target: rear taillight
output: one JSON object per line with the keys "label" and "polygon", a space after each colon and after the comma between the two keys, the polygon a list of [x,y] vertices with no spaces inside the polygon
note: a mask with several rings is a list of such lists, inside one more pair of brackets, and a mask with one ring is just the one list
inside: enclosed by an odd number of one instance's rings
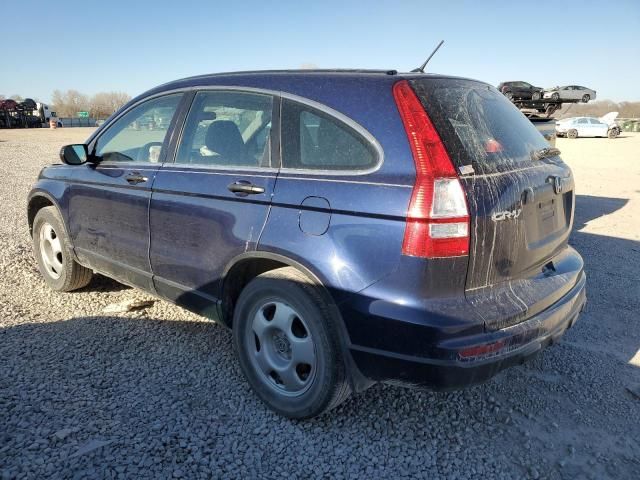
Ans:
{"label": "rear taillight", "polygon": [[467,255],[469,250],[469,217],[465,194],[454,166],[436,130],[415,93],[407,81],[403,80],[393,84],[393,94],[410,143],[416,170],[416,178],[409,207],[403,245],[403,254],[413,256],[430,258]]}

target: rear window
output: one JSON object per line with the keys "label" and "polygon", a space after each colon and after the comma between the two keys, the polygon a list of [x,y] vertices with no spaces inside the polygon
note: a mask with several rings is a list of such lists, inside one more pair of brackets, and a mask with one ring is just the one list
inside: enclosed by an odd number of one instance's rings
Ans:
{"label": "rear window", "polygon": [[412,81],[412,85],[439,133],[452,159],[458,167],[471,165],[476,174],[502,172],[524,167],[532,163],[532,152],[550,146],[530,121],[502,94],[492,87],[481,83],[468,80],[450,79],[422,79]]}

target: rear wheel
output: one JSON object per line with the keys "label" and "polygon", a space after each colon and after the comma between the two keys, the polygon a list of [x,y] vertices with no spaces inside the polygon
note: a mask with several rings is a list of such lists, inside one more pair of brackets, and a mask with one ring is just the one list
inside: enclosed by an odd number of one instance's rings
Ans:
{"label": "rear wheel", "polygon": [[39,269],[45,281],[53,290],[66,292],[82,288],[90,282],[93,274],[91,270],[81,265],[74,260],[71,246],[66,236],[63,221],[57,209],[51,206],[43,208],[35,215],[33,226],[33,242],[34,254],[38,263]]}
{"label": "rear wheel", "polygon": [[617,137],[618,136],[620,132],[618,128],[612,128],[608,130],[608,135],[607,133],[608,138],[612,139]]}
{"label": "rear wheel", "polygon": [[590,99],[590,95],[586,94],[584,95],[583,95],[581,100],[582,100],[583,103],[588,103]]}
{"label": "rear wheel", "polygon": [[560,98],[559,94],[560,93],[557,92],[553,93],[551,97],[554,101],[558,101]]}
{"label": "rear wheel", "polygon": [[333,408],[349,397],[351,391],[347,380],[345,366],[337,332],[337,320],[317,287],[309,282],[307,278],[294,268],[287,267],[263,273],[250,282],[241,293],[234,312],[233,328],[234,344],[243,372],[255,392],[271,409],[286,417],[299,419],[317,416]]}
{"label": "rear wheel", "polygon": [[571,139],[575,139],[578,137],[578,133],[577,130],[573,129],[567,131],[567,137]]}

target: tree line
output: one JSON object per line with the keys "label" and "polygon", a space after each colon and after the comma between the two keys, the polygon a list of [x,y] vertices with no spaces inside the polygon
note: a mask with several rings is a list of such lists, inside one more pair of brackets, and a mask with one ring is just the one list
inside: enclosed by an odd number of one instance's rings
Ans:
{"label": "tree line", "polygon": [[619,118],[640,118],[640,102],[615,102],[608,100],[596,101],[585,103],[568,103],[563,105],[553,116],[557,118],[564,118],[580,116],[595,117],[600,117],[610,112],[618,112]]}
{"label": "tree line", "polygon": [[50,109],[56,112],[59,117],[76,117],[78,112],[83,111],[89,112],[89,116],[93,118],[107,118],[132,98],[124,92],[99,92],[91,97],[76,90],[71,89],[66,91],[54,90]]}

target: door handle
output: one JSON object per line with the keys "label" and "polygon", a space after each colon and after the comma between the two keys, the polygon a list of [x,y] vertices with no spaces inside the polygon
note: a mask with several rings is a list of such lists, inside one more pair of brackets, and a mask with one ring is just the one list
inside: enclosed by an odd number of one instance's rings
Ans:
{"label": "door handle", "polygon": [[133,172],[124,177],[129,184],[135,185],[139,183],[147,182],[148,181],[148,177],[143,176],[138,172]]}
{"label": "door handle", "polygon": [[264,193],[264,188],[259,186],[254,185],[247,181],[241,180],[230,184],[227,188],[232,192],[235,193],[247,195]]}

